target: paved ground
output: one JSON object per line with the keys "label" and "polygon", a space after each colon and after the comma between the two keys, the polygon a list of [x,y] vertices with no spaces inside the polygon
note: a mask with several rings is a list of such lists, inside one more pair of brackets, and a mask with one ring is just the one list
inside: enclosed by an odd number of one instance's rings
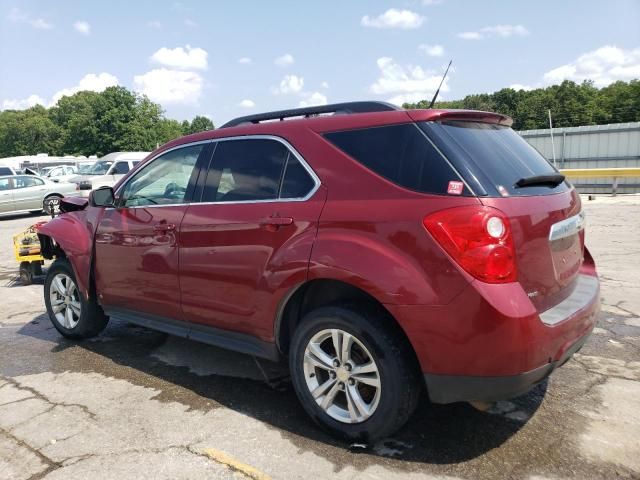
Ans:
{"label": "paved ground", "polygon": [[481,413],[464,404],[432,406],[425,401],[408,426],[396,436],[367,449],[351,447],[328,438],[306,418],[289,385],[276,389],[267,384],[253,359],[122,323],[112,323],[99,338],[79,343],[63,340],[43,313],[42,285],[22,286],[15,281],[16,267],[10,254],[10,234],[37,220],[37,216],[0,219],[0,372],[0,479],[45,478],[310,478],[467,478],[640,478],[640,230],[640,196],[585,202],[589,223],[587,240],[601,271],[604,308],[596,331],[582,351],[543,385],[527,395],[508,402],[501,402],[488,413]]}

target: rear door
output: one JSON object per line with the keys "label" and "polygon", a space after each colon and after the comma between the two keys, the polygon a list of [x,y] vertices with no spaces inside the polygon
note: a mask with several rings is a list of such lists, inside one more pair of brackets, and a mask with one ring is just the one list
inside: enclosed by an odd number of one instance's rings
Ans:
{"label": "rear door", "polygon": [[570,184],[558,177],[558,171],[532,147],[510,128],[497,124],[458,120],[454,121],[426,122],[419,125],[460,171],[466,172],[467,183],[475,187],[482,203],[499,209],[508,215],[512,227],[517,257],[518,280],[539,310],[543,311],[556,304],[571,293],[584,258],[584,217],[579,196]]}
{"label": "rear door", "polygon": [[195,165],[206,144],[200,143],[173,149],[152,160],[125,182],[116,194],[116,208],[106,208],[95,235],[95,259],[96,287],[102,303],[107,311],[117,309],[171,319],[181,319],[180,296],[178,277],[178,230],[191,196],[189,185],[194,183]]}
{"label": "rear door", "polygon": [[266,339],[272,337],[272,306],[276,293],[291,281],[305,278],[312,246],[325,196],[318,179],[301,157],[285,142],[276,138],[244,138],[219,140],[202,186],[202,202],[190,205],[182,224],[180,258],[182,303],[185,317],[198,324],[247,333]]}

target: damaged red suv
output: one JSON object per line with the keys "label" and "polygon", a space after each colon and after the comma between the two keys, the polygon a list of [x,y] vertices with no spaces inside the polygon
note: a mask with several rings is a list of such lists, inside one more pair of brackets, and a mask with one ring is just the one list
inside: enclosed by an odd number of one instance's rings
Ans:
{"label": "damaged red suv", "polygon": [[511,119],[500,114],[457,110],[403,110],[381,102],[354,102],[248,116],[233,120],[219,129],[181,138],[160,147],[115,186],[94,190],[89,199],[64,199],[61,215],[39,229],[44,256],[56,259],[48,272],[44,291],[46,306],[53,325],[65,337],[80,339],[100,334],[110,317],[271,360],[288,359],[294,389],[308,414],[332,433],[348,440],[369,440],[390,435],[409,419],[425,386],[431,402],[490,402],[524,394],[579,350],[593,329],[599,309],[599,284],[593,259],[584,245],[584,217],[578,193],[541,155],[510,129]]}

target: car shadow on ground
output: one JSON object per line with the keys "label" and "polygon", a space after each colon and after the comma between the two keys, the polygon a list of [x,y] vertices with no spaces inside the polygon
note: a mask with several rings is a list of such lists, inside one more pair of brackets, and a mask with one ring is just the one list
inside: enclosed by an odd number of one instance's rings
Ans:
{"label": "car shadow on ground", "polygon": [[[183,403],[194,409],[208,410],[215,403],[250,416],[275,428],[302,450],[310,450],[325,458],[327,446],[407,461],[434,464],[455,464],[473,459],[501,445],[521,429],[538,409],[546,393],[547,381],[543,382],[526,395],[507,402],[499,402],[490,412],[481,412],[466,404],[430,405],[425,393],[416,412],[404,428],[391,438],[365,448],[347,445],[327,435],[309,419],[301,407],[289,382],[282,380],[286,367],[261,361],[258,366],[253,358],[122,322],[112,321],[101,335],[91,340],[75,341],[64,339],[52,326],[46,315],[40,315],[31,322],[21,327],[17,333],[34,338],[34,351],[21,353],[1,369],[6,373],[16,375],[51,371],[55,373],[64,371],[95,372],[159,390],[158,401]],[[32,356],[53,356],[44,362]],[[268,379],[264,379],[262,371],[266,372]]]}

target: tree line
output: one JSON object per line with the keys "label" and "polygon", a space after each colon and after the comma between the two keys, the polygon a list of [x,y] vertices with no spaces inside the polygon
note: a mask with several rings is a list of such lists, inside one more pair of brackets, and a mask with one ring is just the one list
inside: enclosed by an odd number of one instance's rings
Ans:
{"label": "tree line", "polygon": [[25,110],[6,110],[0,112],[0,158],[12,156],[46,153],[53,155],[95,155],[102,156],[113,151],[149,151],[170,140],[184,135],[215,128],[213,124],[207,117],[197,116],[190,122],[186,120],[182,122],[166,118],[160,105],[123,87],[108,87],[102,92],[83,91],[61,98],[51,109],[38,105]]}
{"label": "tree line", "polygon": [[[591,81],[585,81],[579,84],[572,81],[564,81],[559,85],[529,90],[515,90],[511,88],[504,88],[493,93],[469,95],[460,100],[436,102],[433,107],[447,109],[470,109],[499,112],[511,116],[514,121],[513,126],[514,130],[524,130],[549,128],[548,111],[550,109],[554,128],[640,121],[640,80],[635,79],[628,82],[618,81],[598,90]],[[403,105],[404,108],[427,108],[431,99],[426,99],[416,103]]]}
{"label": "tree line", "polygon": [[[116,151],[152,151],[156,146],[183,135],[213,129],[213,124],[207,117],[197,116],[191,121],[179,121],[166,118],[160,105],[123,87],[110,87],[102,92],[83,91],[61,98],[56,105],[48,108],[38,105],[25,110],[0,110],[0,158],[12,156],[45,153],[52,155],[103,155]],[[436,102],[435,108],[459,108],[501,112],[514,118],[513,129],[520,130],[548,128],[548,110],[551,110],[554,127],[560,127],[640,121],[640,80],[632,80],[628,82],[618,81],[598,90],[590,80],[579,84],[567,80],[560,84],[526,91],[507,88],[488,94],[469,95],[460,100]],[[426,99],[413,104],[404,104],[404,108],[427,108],[430,100]]]}

